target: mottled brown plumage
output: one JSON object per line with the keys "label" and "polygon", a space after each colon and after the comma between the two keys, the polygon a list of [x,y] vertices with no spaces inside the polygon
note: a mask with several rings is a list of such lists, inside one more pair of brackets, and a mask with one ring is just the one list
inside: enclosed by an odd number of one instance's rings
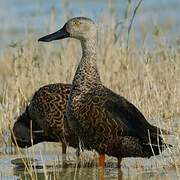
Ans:
{"label": "mottled brown plumage", "polygon": [[126,157],[149,157],[154,154],[156,155],[160,153],[166,145],[160,135],[160,129],[149,124],[141,112],[136,107],[123,97],[106,88],[101,82],[96,63],[97,35],[97,29],[95,24],[91,19],[80,17],[69,20],[62,29],[54,33],[39,39],[39,41],[43,41],[47,42],[68,37],[72,37],[80,40],[82,48],[82,57],[74,77],[70,94],[68,101],[66,112],[69,125],[72,130],[75,131],[84,146],[95,150],[101,154],[107,154],[111,156],[117,157],[120,165],[121,158]]}
{"label": "mottled brown plumage", "polygon": [[[37,144],[37,143],[45,141],[54,142],[63,142],[63,143],[74,147],[78,147],[78,142],[77,138],[73,132],[74,131],[68,131],[69,127],[66,121],[65,113],[67,101],[70,91],[71,85],[59,83],[60,84],[50,84],[42,87],[37,91],[35,93],[25,111],[25,112],[20,115],[14,125],[13,130],[17,143],[22,148],[26,147],[30,147],[32,145],[31,140],[31,135],[30,131],[31,121],[32,119],[32,134],[33,144]],[[13,140],[14,144],[16,142]]]}

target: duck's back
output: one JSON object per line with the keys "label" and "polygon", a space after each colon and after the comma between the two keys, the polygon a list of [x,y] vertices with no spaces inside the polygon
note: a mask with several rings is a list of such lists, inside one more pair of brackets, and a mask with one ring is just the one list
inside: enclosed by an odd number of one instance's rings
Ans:
{"label": "duck's back", "polygon": [[[153,149],[155,154],[159,154],[159,148],[161,151],[163,143],[162,138],[158,135],[157,128],[151,125],[147,122],[145,118],[142,114],[134,105],[129,102],[124,98],[118,95],[102,85],[82,94],[80,99],[76,102],[77,103],[73,102],[74,106],[74,111],[72,114],[75,118],[69,123],[74,125],[75,130],[82,140],[86,146],[96,149],[100,153],[105,153],[112,156],[128,157],[133,156],[149,157],[153,155],[152,150],[149,144],[149,139],[152,139]],[[159,143],[161,147],[157,147]]]}

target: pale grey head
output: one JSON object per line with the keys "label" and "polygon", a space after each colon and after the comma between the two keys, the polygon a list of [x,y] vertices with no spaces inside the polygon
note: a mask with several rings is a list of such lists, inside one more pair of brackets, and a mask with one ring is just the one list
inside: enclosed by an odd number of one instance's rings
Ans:
{"label": "pale grey head", "polygon": [[69,37],[75,38],[80,40],[84,40],[89,39],[96,38],[97,34],[97,28],[95,23],[91,19],[84,17],[76,17],[67,21],[65,25],[59,30],[53,33],[43,37],[38,40],[39,41],[49,42],[55,40],[63,39]]}

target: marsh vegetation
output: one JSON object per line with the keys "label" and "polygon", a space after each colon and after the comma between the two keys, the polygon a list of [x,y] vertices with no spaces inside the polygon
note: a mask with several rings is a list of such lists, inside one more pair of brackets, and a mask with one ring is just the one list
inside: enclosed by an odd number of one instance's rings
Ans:
{"label": "marsh vegetation", "polygon": [[[114,166],[114,159],[109,157],[104,179],[117,179],[118,175],[126,179],[142,179],[146,178],[161,179],[176,179],[180,178],[180,93],[180,39],[176,36],[175,41],[171,42],[161,36],[161,29],[167,27],[154,25],[154,32],[151,36],[151,45],[149,45],[146,38],[148,33],[147,29],[140,23],[141,31],[137,31],[132,28],[129,42],[127,50],[127,29],[129,21],[127,17],[131,15],[128,11],[128,4],[121,23],[115,17],[111,9],[100,15],[98,22],[98,66],[103,84],[119,94],[125,97],[139,108],[143,113],[150,123],[171,131],[175,134],[171,136],[164,136],[166,142],[173,144],[174,147],[165,151],[160,155],[149,159],[135,158],[128,158],[123,160],[122,169],[121,173]],[[38,36],[34,31],[30,31],[26,35],[21,43],[11,43],[3,52],[0,57],[0,76],[1,82],[0,87],[0,171],[2,179],[14,177],[37,179],[58,179],[59,176],[63,179],[98,179],[98,169],[96,165],[96,160],[97,156],[95,152],[85,152],[82,156],[82,161],[86,161],[82,167],[77,168],[76,163],[75,153],[72,148],[68,148],[69,165],[68,168],[62,168],[61,163],[61,143],[43,143],[27,150],[22,150],[12,144],[10,134],[12,126],[18,115],[22,112],[36,90],[43,85],[57,82],[70,83],[74,75],[78,60],[81,56],[80,43],[75,40],[64,40],[60,42],[39,45],[37,42]],[[12,165],[11,160],[24,157],[30,158],[34,161],[24,161],[20,162],[21,166],[15,161],[16,166]],[[53,28],[54,20],[56,13],[52,10],[49,24]],[[136,39],[136,33],[141,34],[141,46]],[[8,167],[6,172],[3,170]],[[64,18],[68,18],[69,14]],[[38,159],[37,163],[34,159]]]}

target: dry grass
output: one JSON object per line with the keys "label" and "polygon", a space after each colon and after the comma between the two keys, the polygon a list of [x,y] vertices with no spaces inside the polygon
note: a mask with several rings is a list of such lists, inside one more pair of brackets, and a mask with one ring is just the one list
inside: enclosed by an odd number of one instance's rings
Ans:
{"label": "dry grass", "polygon": [[[129,43],[129,50],[127,51],[124,35],[124,31],[117,36],[116,27],[117,23],[113,18],[109,18],[108,21],[103,17],[99,25],[98,48],[98,66],[103,84],[118,93],[124,96],[139,108],[150,122],[163,128],[168,129],[175,133],[173,140],[169,140],[176,146],[171,153],[171,164],[175,167],[180,164],[179,153],[180,149],[179,136],[180,128],[179,124],[180,114],[180,50],[178,43],[173,45],[161,41],[158,35],[153,38],[156,43],[156,48],[150,50],[145,47],[138,48],[137,44],[132,39]],[[78,41],[74,40],[62,40],[64,41],[48,44],[39,44],[37,41],[37,35],[29,34],[25,41],[21,44],[16,44],[12,47],[9,47],[6,51],[0,58],[0,76],[1,82],[0,87],[0,145],[7,148],[11,143],[9,133],[14,121],[18,115],[24,108],[35,91],[41,86],[46,84],[60,82],[71,83],[78,61],[81,56],[80,45]],[[9,151],[2,150],[3,153],[9,153]],[[167,161],[165,159],[161,161]],[[14,149],[12,148],[10,152]]]}
{"label": "dry grass", "polygon": [[[152,123],[156,124],[161,123],[161,127],[172,129],[176,128],[179,132],[178,126],[173,127],[174,121],[180,117],[180,100],[180,81],[179,77],[180,69],[180,53],[177,47],[170,47],[166,44],[160,46],[154,50],[142,49],[138,49],[134,44],[128,52],[127,51],[122,41],[114,43],[113,29],[106,29],[99,38],[98,55],[98,65],[103,84],[124,96],[138,107],[145,115],[148,119],[152,119]],[[17,115],[30,98],[36,89],[37,90],[41,85],[57,82],[71,83],[78,61],[80,58],[81,54],[79,42],[75,40],[64,40],[58,43],[44,44],[39,44],[35,38],[29,37],[23,45],[18,45],[13,48],[9,48],[0,59],[1,65],[1,90],[0,94],[1,106],[1,132],[6,131]]]}

